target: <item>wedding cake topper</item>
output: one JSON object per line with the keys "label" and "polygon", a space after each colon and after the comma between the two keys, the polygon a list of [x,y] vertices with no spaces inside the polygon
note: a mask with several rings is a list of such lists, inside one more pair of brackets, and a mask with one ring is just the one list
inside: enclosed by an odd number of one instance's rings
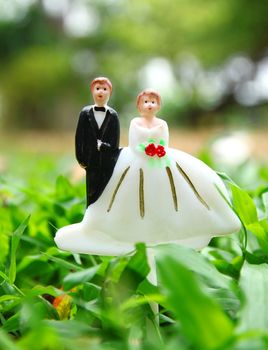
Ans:
{"label": "wedding cake topper", "polygon": [[[80,115],[76,135],[76,153],[78,161],[86,170],[87,178],[87,208],[82,222],[64,227],[57,231],[55,241],[60,249],[81,253],[104,255],[119,255],[133,251],[136,243],[143,242],[150,246],[170,242],[197,248],[201,248],[207,245],[212,237],[232,233],[239,230],[241,223],[220,192],[228,199],[228,194],[222,181],[216,173],[200,160],[184,152],[169,147],[169,134],[167,122],[156,116],[161,106],[161,96],[153,90],[144,90],[137,97],[138,116],[131,121],[129,129],[129,145],[119,151],[119,125],[117,113],[106,105],[112,90],[110,81],[106,78],[96,78],[91,84],[91,91],[96,105],[84,107]],[[97,107],[105,107],[101,111]]]}
{"label": "wedding cake topper", "polygon": [[117,112],[108,106],[107,103],[112,92],[112,84],[108,78],[102,77],[97,77],[90,83],[90,88],[95,104],[83,108],[80,114],[76,132],[75,143],[76,157],[79,163],[86,171],[87,206],[94,203],[102,193],[112,174],[119,152],[119,146],[120,130]]}

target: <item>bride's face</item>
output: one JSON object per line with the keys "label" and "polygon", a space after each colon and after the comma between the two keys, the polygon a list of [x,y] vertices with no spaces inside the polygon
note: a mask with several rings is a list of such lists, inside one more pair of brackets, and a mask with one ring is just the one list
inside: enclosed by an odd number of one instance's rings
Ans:
{"label": "bride's face", "polygon": [[141,113],[145,115],[153,115],[159,111],[160,107],[156,98],[152,95],[146,95],[142,96],[139,102],[138,108],[140,112]]}

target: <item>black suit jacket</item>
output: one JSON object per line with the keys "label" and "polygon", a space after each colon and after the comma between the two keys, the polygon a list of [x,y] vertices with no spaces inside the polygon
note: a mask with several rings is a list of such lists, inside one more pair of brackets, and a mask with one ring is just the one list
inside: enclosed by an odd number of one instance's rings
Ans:
{"label": "black suit jacket", "polygon": [[[80,165],[86,169],[89,167],[92,168],[110,168],[112,164],[115,164],[118,154],[119,149],[120,129],[118,116],[116,111],[109,107],[107,109],[105,118],[100,129],[94,116],[93,106],[85,106],[80,114],[76,132],[75,141],[76,157]],[[97,140],[103,141],[99,151],[97,148]]]}
{"label": "black suit jacket", "polygon": [[[80,114],[75,137],[75,143],[76,157],[79,163],[86,171],[87,197],[87,205],[94,203],[99,198],[107,184],[111,176],[120,152],[119,148],[120,130],[118,115],[116,111],[109,107],[107,109],[105,118],[100,128],[99,128],[94,115],[93,106],[85,106]],[[102,141],[100,150],[97,149],[97,141],[98,139]]]}

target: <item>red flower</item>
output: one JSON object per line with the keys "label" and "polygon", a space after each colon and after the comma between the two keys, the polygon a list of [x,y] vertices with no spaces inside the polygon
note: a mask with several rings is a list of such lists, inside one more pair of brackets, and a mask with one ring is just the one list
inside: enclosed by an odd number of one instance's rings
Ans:
{"label": "red flower", "polygon": [[157,150],[154,144],[152,143],[148,145],[147,145],[145,149],[145,153],[149,156],[153,157],[155,154],[156,156]]}
{"label": "red flower", "polygon": [[158,157],[160,158],[164,156],[165,156],[166,152],[164,146],[160,145],[158,145],[156,151]]}

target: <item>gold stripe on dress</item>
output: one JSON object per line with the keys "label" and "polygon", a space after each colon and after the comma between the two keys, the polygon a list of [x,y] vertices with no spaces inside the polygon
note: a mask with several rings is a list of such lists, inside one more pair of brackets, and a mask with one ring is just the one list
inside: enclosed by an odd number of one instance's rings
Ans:
{"label": "gold stripe on dress", "polygon": [[139,171],[140,174],[139,179],[139,204],[140,214],[141,218],[143,218],[145,214],[144,194],[144,176],[143,171],[141,168]]}
{"label": "gold stripe on dress", "polygon": [[118,191],[126,175],[130,168],[130,166],[127,168],[126,168],[122,174],[116,187],[111,198],[111,200],[108,208],[107,211],[108,213],[111,209],[113,204]]}
{"label": "gold stripe on dress", "polygon": [[172,194],[173,202],[175,210],[176,211],[178,211],[178,204],[176,190],[173,177],[170,167],[166,167],[166,170],[169,180]]}
{"label": "gold stripe on dress", "polygon": [[203,205],[209,210],[210,210],[210,207],[208,205],[198,192],[194,185],[188,176],[178,163],[176,161],[176,164],[177,168],[186,181],[190,186],[196,196]]}

